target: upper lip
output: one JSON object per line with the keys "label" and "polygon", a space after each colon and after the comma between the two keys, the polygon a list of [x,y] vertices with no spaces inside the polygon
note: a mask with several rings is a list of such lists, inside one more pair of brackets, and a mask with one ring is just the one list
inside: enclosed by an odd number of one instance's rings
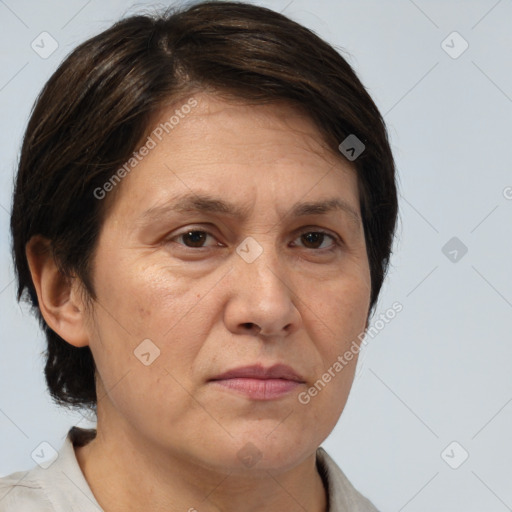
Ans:
{"label": "upper lip", "polygon": [[290,366],[282,364],[276,364],[267,368],[260,364],[256,365],[253,365],[241,367],[229,370],[215,377],[210,380],[221,380],[239,378],[270,379],[282,379],[300,382],[304,382],[304,379],[295,371]]}

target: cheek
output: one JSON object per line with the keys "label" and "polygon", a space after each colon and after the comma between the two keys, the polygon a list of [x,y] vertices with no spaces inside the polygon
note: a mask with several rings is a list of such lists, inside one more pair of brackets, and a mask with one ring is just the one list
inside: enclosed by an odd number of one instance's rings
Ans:
{"label": "cheek", "polygon": [[[164,368],[174,368],[180,373],[180,368],[176,366],[176,361],[180,361],[182,366],[188,365],[198,347],[194,346],[194,340],[199,339],[193,332],[198,330],[198,323],[185,321],[194,310],[194,306],[198,300],[194,287],[186,284],[183,280],[173,278],[171,272],[161,268],[123,264],[119,262],[116,266],[99,268],[95,276],[97,300],[94,306],[94,317],[91,323],[91,346],[101,379],[107,387],[121,378],[130,370],[137,372],[145,367],[142,360],[151,361],[151,372],[133,374],[142,382],[155,380],[159,374],[153,369]],[[149,356],[141,357],[149,352]]]}
{"label": "cheek", "polygon": [[120,328],[128,332],[134,340],[154,337],[162,341],[173,328],[180,326],[182,320],[198,301],[201,296],[200,290],[204,287],[197,286],[184,279],[171,268],[166,268],[161,265],[144,265],[133,262],[124,262],[120,261],[111,271],[105,272],[97,271],[97,294],[99,302],[107,309]]}
{"label": "cheek", "polygon": [[365,277],[365,272],[342,276],[338,279],[323,283],[319,286],[308,290],[307,297],[307,303],[311,306],[311,310],[316,314],[318,325],[324,325],[330,335],[326,348],[340,350],[364,331],[369,309],[371,289],[369,285],[369,278]]}
{"label": "cheek", "polygon": [[312,328],[312,336],[316,341],[316,347],[320,355],[321,364],[317,369],[318,394],[313,399],[320,410],[335,423],[344,406],[354,378],[360,346],[364,333],[370,300],[370,289],[365,271],[352,273],[349,277],[345,276],[315,289],[308,296],[308,301],[312,308],[308,316],[310,324],[317,327]]}
{"label": "cheek", "polygon": [[118,265],[112,272],[104,273],[98,281],[97,291],[98,303],[95,307],[94,330],[95,337],[91,345],[100,380],[99,400],[107,394],[110,403],[133,423],[141,422],[138,428],[143,428],[142,418],[149,418],[167,425],[170,418],[176,422],[195,406],[186,390],[191,388],[190,369],[205,339],[203,333],[209,332],[203,308],[197,307],[202,287],[174,277],[169,270],[155,267],[125,267]]}

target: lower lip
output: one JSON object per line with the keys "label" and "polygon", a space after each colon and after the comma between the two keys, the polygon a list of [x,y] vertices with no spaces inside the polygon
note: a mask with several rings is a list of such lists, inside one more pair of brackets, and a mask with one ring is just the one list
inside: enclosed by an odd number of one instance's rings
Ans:
{"label": "lower lip", "polygon": [[301,383],[294,381],[282,379],[266,379],[244,378],[233,378],[229,379],[217,380],[213,382],[224,387],[245,395],[256,400],[272,400],[286,395],[297,388]]}

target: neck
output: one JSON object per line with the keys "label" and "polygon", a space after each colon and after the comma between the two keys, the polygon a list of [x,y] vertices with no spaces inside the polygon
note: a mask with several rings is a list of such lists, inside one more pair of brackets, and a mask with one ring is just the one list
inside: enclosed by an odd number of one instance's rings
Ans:
{"label": "neck", "polygon": [[144,440],[136,439],[126,430],[118,429],[113,436],[98,423],[97,437],[84,446],[74,448],[78,462],[90,487],[98,502],[105,512],[128,512],[144,510],[172,512],[259,512],[281,512],[285,510],[292,512],[327,512],[327,498],[323,482],[316,468],[316,453],[312,454],[287,471],[271,470],[238,470],[206,467],[177,452],[167,451]]}

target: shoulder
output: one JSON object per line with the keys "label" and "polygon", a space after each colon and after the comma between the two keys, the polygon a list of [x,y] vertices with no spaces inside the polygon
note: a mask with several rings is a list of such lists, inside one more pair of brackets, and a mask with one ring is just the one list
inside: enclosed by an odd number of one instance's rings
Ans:
{"label": "shoulder", "polygon": [[65,442],[52,459],[27,471],[16,472],[0,479],[0,512],[68,512],[76,510],[83,512],[101,512],[101,508],[96,501],[79,467],[74,450],[74,445],[87,441],[92,436],[89,431],[82,430],[79,432],[74,428],[69,432]]}
{"label": "shoulder", "polygon": [[329,501],[329,512],[378,512],[374,505],[357,490],[354,487],[336,463],[327,453],[324,449],[319,447],[316,454],[318,470],[324,481],[328,495]]}
{"label": "shoulder", "polygon": [[44,483],[39,481],[36,468],[28,471],[22,471],[14,473],[0,479],[0,510],[3,512],[11,512],[23,510],[38,512],[53,512],[54,509],[45,491]]}

